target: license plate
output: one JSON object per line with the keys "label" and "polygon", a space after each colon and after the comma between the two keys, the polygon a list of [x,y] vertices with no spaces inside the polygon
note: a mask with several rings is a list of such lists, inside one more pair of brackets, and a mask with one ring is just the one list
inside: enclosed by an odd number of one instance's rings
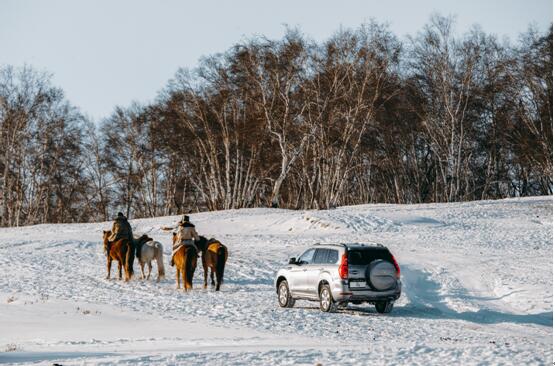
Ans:
{"label": "license plate", "polygon": [[350,283],[350,287],[355,288],[362,288],[366,287],[366,285],[365,281],[351,281]]}

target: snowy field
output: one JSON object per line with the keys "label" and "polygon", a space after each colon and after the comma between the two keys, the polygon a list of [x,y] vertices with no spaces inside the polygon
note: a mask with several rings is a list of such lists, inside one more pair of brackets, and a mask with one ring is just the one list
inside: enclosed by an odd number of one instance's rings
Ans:
{"label": "snowy field", "polygon": [[[178,222],[178,216],[131,221],[135,234],[146,233],[164,244],[167,278],[160,283],[135,279],[129,283],[105,279],[105,261],[101,240],[102,230],[110,227],[110,223],[35,226],[0,230],[0,363],[84,365],[93,364],[166,364],[255,365],[411,364],[420,365],[439,364],[551,364],[553,328],[552,197],[533,198],[448,204],[410,205],[364,205],[317,211],[295,211],[272,209],[245,209],[190,215],[200,234],[220,239],[230,250],[223,289],[219,294],[201,287],[201,266],[197,268],[193,293],[175,291],[175,271],[169,264],[171,234],[160,229]],[[298,302],[293,309],[279,309],[272,282],[275,271],[310,244],[334,241],[380,242],[389,247],[400,262],[404,292],[391,314],[377,314],[373,306],[359,305],[331,314],[320,313],[317,303]],[[135,263],[135,274],[141,272]]]}

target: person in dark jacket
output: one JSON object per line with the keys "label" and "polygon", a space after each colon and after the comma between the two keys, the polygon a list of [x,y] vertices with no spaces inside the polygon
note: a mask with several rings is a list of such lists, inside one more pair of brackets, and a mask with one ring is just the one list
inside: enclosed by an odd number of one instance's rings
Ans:
{"label": "person in dark jacket", "polygon": [[111,231],[112,233],[109,239],[110,243],[120,239],[128,239],[133,244],[133,238],[131,225],[129,223],[127,219],[122,212],[118,212],[117,216],[114,220],[113,226]]}

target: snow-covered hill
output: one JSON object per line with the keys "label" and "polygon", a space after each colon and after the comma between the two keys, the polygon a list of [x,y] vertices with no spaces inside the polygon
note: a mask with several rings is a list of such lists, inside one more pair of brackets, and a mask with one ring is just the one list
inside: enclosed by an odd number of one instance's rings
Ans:
{"label": "snow-covered hill", "polygon": [[[533,198],[449,204],[411,205],[365,205],[339,208],[327,211],[295,211],[271,209],[248,209],[196,214],[191,216],[201,234],[219,239],[229,247],[230,253],[223,290],[219,293],[201,288],[201,269],[197,268],[194,291],[186,294],[175,290],[174,269],[167,265],[167,278],[160,283],[135,279],[129,283],[105,279],[105,262],[101,241],[102,229],[110,228],[110,223],[63,225],[44,225],[0,230],[0,362],[83,364],[308,364],[486,364],[546,364],[552,361],[553,312],[552,197]],[[279,309],[272,283],[274,272],[290,258],[312,243],[333,241],[381,242],[390,248],[400,262],[405,292],[390,315],[377,314],[372,306],[353,306],[334,314],[322,314],[315,303],[300,302],[292,309]],[[178,217],[132,220],[135,233],[147,233],[165,245],[166,264],[169,260],[171,234],[160,228],[177,223]]]}

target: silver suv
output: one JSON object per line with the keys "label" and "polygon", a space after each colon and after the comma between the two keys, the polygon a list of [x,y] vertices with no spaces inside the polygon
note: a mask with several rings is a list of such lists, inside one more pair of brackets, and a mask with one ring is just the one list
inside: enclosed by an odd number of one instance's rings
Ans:
{"label": "silver suv", "polygon": [[387,313],[391,312],[395,300],[399,298],[401,293],[400,268],[394,257],[387,248],[379,244],[317,244],[311,247],[298,257],[290,258],[288,265],[277,272],[275,279],[275,286],[278,297],[278,302],[281,307],[293,307],[296,299],[319,301],[321,310],[327,312],[346,307],[348,303],[359,304],[363,302],[375,304],[376,310],[381,313]]}

